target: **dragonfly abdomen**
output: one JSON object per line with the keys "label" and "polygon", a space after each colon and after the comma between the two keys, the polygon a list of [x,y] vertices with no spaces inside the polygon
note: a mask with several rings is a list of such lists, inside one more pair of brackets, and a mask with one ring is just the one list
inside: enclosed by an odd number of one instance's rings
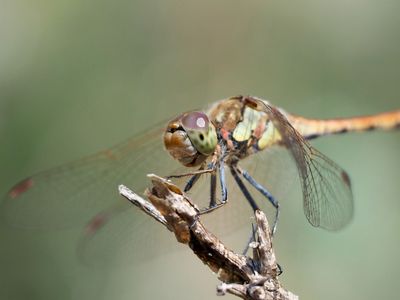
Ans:
{"label": "dragonfly abdomen", "polygon": [[400,110],[396,111],[388,112],[370,116],[362,116],[349,118],[327,119],[329,120],[309,119],[298,116],[288,115],[287,117],[292,126],[307,139],[312,139],[323,135],[344,133],[349,132],[357,132],[368,131],[377,129],[384,130],[390,130],[400,127]]}

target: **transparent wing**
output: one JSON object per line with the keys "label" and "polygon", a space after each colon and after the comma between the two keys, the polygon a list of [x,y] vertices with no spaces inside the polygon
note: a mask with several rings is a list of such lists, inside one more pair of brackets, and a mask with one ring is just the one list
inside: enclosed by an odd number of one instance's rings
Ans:
{"label": "transparent wing", "polygon": [[131,264],[139,264],[150,260],[165,253],[170,252],[179,248],[172,234],[158,223],[133,205],[126,207],[117,204],[97,214],[87,225],[83,231],[77,247],[77,255],[80,261],[91,267],[108,267],[123,266]]}
{"label": "transparent wing", "polygon": [[112,148],[87,157],[34,175],[22,181],[13,187],[3,199],[1,209],[2,217],[8,223],[17,227],[46,229],[63,228],[74,226],[81,226],[89,220],[97,211],[104,210],[115,203],[119,207],[126,208],[130,206],[119,197],[117,189],[119,184],[125,184],[135,188],[138,193],[142,192],[147,184],[146,174],[152,172],[162,175],[167,175],[179,165],[164,151],[161,137],[163,129],[160,125],[154,129],[148,130],[142,134]]}
{"label": "transparent wing", "polygon": [[[110,264],[114,266],[142,262],[175,250],[180,248],[172,234],[166,230],[161,229],[161,225],[145,215],[134,206],[125,209],[115,205],[96,215],[88,224],[82,235],[77,253],[83,262],[96,267]],[[251,232],[251,225],[254,214],[227,168],[226,173],[226,184],[228,188],[228,203],[223,207],[201,217],[201,219],[211,231],[224,239],[229,238],[229,245],[239,252],[243,250]],[[248,171],[255,179],[266,187],[278,200],[285,200],[290,186],[294,183],[296,176],[295,166],[285,148],[278,146],[258,153],[240,162],[240,166]],[[210,199],[210,176],[206,174],[201,177],[187,194],[199,207],[207,207]],[[244,182],[251,192],[260,207],[273,216],[275,211],[273,207],[260,193]],[[188,177],[173,181],[183,189]],[[185,168],[174,170],[173,174],[184,174]],[[220,200],[220,188],[218,184],[217,195]],[[136,191],[134,185],[127,185]],[[236,234],[240,231],[240,239]]]}
{"label": "transparent wing", "polygon": [[299,173],[303,192],[304,210],[306,216],[308,220],[313,226],[320,227],[330,230],[337,230],[348,224],[352,217],[353,213],[353,200],[350,181],[348,174],[335,163],[311,146],[291,125],[283,114],[277,109],[258,99],[250,98],[257,103],[257,109],[261,109],[266,112],[281,136],[283,145],[289,150],[296,163]]}
{"label": "transparent wing", "polygon": [[[168,232],[155,229],[160,227],[148,217],[146,222],[133,216],[137,214],[137,209],[127,210],[121,210],[116,207],[112,207],[96,215],[88,225],[82,237],[79,249],[79,255],[83,261],[96,266],[103,264],[117,257],[121,260],[122,264],[148,260],[163,253],[167,253],[176,247],[173,236]],[[228,189],[228,203],[221,208],[200,217],[209,229],[220,237],[230,239],[229,245],[238,251],[242,251],[250,235],[253,211],[232,177],[228,169],[226,169],[226,185]],[[292,190],[297,175],[294,163],[285,147],[275,146],[257,153],[239,162],[241,167],[249,172],[256,180],[270,191],[278,201],[286,200],[287,193]],[[209,205],[210,197],[210,178],[209,174],[203,174],[187,194],[199,207],[204,208]],[[244,180],[245,184],[257,202],[259,207],[271,215],[271,221],[275,215],[275,210],[268,200]],[[182,189],[189,177],[174,180]],[[221,192],[219,184],[217,184],[216,196],[220,199]],[[175,170],[174,174],[187,173],[185,169]],[[140,248],[145,244],[146,248]],[[133,189],[134,186],[127,185]]]}
{"label": "transparent wing", "polygon": [[[124,183],[138,193],[142,192],[149,183],[146,177],[146,173],[155,173],[161,176],[184,173],[186,171],[164,151],[161,138],[162,126],[157,127],[114,147],[83,159],[39,173],[24,180],[12,188],[3,199],[1,213],[7,222],[19,227],[50,230],[87,224],[83,231],[78,247],[78,255],[85,263],[97,266],[115,264],[115,259],[123,259],[122,263],[136,262],[150,259],[162,253],[166,253],[177,247],[171,234],[126,201],[117,194],[117,186]],[[214,230],[223,234],[229,234],[245,226],[250,230],[252,211],[227,170],[227,184],[229,191],[229,202],[224,208],[204,217]],[[287,180],[282,180],[275,171],[287,169],[275,166],[277,161],[287,161],[287,159],[277,159],[282,151],[270,151],[257,154],[243,161],[241,165],[262,183],[276,191],[276,197],[282,200],[280,187],[287,184]],[[190,192],[190,196],[201,207],[208,205],[210,194],[209,176],[204,176]],[[259,207],[272,208],[263,197]],[[183,186],[188,177],[177,183]]]}

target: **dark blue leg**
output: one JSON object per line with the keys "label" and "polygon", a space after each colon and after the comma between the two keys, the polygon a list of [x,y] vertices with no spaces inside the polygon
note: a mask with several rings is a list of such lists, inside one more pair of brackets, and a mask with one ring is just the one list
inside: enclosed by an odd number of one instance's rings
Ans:
{"label": "dark blue leg", "polygon": [[218,170],[219,172],[219,177],[221,189],[221,202],[223,203],[227,202],[227,190],[225,174],[224,164],[223,159],[221,159]]}
{"label": "dark blue leg", "polygon": [[188,192],[194,185],[200,177],[201,175],[199,174],[195,174],[197,175],[193,175],[187,182],[184,188],[184,192]]}
{"label": "dark blue leg", "polygon": [[264,196],[268,199],[275,208],[276,209],[275,218],[272,229],[272,234],[274,234],[276,230],[276,228],[280,213],[280,207],[279,203],[268,190],[256,181],[247,171],[243,170],[238,167],[238,170],[245,179],[255,188]]}
{"label": "dark blue leg", "polygon": [[243,182],[240,178],[238,172],[234,166],[231,166],[230,170],[232,175],[234,178],[240,189],[244,195],[247,200],[254,211],[259,209],[255,201],[246,187]]}
{"label": "dark blue leg", "polygon": [[218,202],[217,204],[215,195],[216,191],[216,182],[217,178],[215,173],[212,173],[211,178],[211,192],[210,203],[209,207],[206,208],[200,211],[200,214],[205,214],[215,210],[216,209],[221,207],[225,204],[226,204],[228,200],[227,195],[227,190],[225,178],[225,173],[224,166],[223,162],[220,162],[218,168],[220,187],[221,185],[221,200],[219,204]]}
{"label": "dark blue leg", "polygon": [[192,184],[197,181],[198,178],[197,177],[202,175],[203,174],[210,173],[214,171],[215,170],[214,167],[210,168],[208,167],[211,165],[215,166],[211,163],[207,166],[206,170],[202,167],[196,171],[180,174],[170,175],[166,177],[166,179],[187,177],[190,176],[195,177],[196,178],[191,178],[188,183],[191,182]]}
{"label": "dark blue leg", "polygon": [[208,213],[222,206],[227,203],[228,199],[228,196],[226,182],[224,165],[225,151],[223,146],[222,149],[222,153],[217,166],[218,169],[219,181],[221,189],[221,199],[220,203],[217,203],[215,198],[216,184],[216,174],[214,173],[211,174],[211,189],[210,206],[204,209],[199,213],[202,214]]}
{"label": "dark blue leg", "polygon": [[210,184],[210,198],[209,207],[212,207],[216,205],[216,193],[217,181],[217,177],[215,173],[211,173]]}
{"label": "dark blue leg", "polygon": [[192,176],[186,184],[184,188],[184,192],[188,192],[194,185],[197,181],[203,174],[213,170],[215,166],[215,164],[211,162],[211,163],[208,164],[206,169],[205,170],[201,168],[198,171],[203,173],[198,173]]}
{"label": "dark blue leg", "polygon": [[256,236],[255,238],[256,233],[256,229],[254,224],[250,224],[252,225],[252,232],[249,238],[244,250],[243,250],[242,254],[246,256],[248,251],[250,247],[250,244],[256,240]]}

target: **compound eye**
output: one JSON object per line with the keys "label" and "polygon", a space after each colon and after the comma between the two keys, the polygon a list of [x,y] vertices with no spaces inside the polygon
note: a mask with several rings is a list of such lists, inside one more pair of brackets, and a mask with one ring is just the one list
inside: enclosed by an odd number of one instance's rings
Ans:
{"label": "compound eye", "polygon": [[206,114],[202,112],[191,112],[182,117],[182,124],[186,131],[187,130],[208,130],[209,124],[210,123],[208,118]]}
{"label": "compound eye", "polygon": [[183,127],[187,133],[190,140],[197,151],[205,155],[211,155],[214,151],[217,144],[217,137],[215,128],[209,120],[206,114],[202,112],[190,112],[183,116],[181,121]]}

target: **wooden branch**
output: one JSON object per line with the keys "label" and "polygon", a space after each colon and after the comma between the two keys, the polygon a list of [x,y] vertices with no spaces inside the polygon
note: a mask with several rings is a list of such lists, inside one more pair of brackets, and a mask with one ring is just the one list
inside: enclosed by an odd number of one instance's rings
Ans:
{"label": "wooden branch", "polygon": [[299,298],[283,288],[278,279],[280,272],[272,246],[269,224],[263,211],[255,211],[256,229],[256,241],[251,244],[253,251],[253,258],[235,253],[226,247],[217,237],[207,230],[201,222],[197,206],[175,185],[163,178],[151,174],[147,176],[152,180],[153,187],[146,190],[145,195],[151,202],[146,201],[123,185],[119,187],[120,194],[143,211],[174,233],[178,242],[188,245],[197,256],[205,264],[215,273],[222,282],[217,288],[217,295],[232,294],[247,300],[292,300]]}

